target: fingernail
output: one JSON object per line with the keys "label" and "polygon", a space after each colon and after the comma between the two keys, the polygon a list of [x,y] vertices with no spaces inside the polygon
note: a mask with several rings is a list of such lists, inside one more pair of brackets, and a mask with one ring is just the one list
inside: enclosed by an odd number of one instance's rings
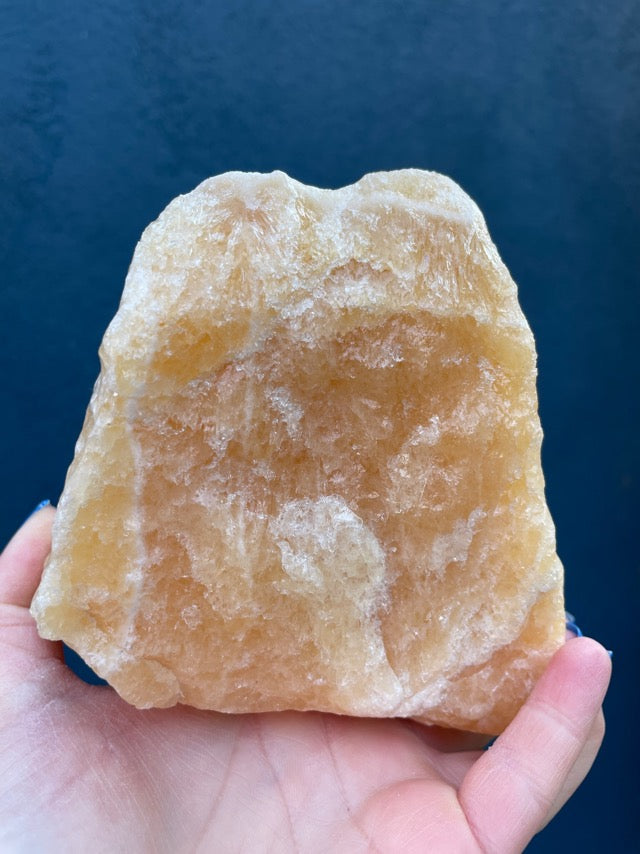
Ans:
{"label": "fingernail", "polygon": [[607,652],[611,660],[613,659],[613,651],[611,650],[607,650]]}
{"label": "fingernail", "polygon": [[50,499],[45,499],[38,504],[25,520],[26,521],[38,512],[51,504]]}

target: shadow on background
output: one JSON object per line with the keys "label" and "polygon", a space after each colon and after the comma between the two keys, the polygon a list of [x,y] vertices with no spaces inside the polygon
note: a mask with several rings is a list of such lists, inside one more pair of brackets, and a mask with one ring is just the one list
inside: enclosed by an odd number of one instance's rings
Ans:
{"label": "shadow on background", "polygon": [[76,652],[63,644],[63,650],[65,663],[84,681],[92,685],[107,685],[106,681],[97,676],[95,673]]}
{"label": "shadow on background", "polygon": [[636,773],[639,749],[630,734],[638,704],[638,635],[629,616],[638,602],[640,567],[637,545],[638,488],[640,195],[640,6],[635,2],[460,0],[441,3],[412,0],[348,4],[338,0],[283,0],[183,4],[177,0],[116,0],[84,7],[71,0],[28,3],[10,0],[1,6],[0,99],[0,248],[3,276],[0,299],[4,448],[1,534],[6,539],[39,498],[58,497],[98,368],[96,353],[103,331],[116,309],[130,256],[141,231],[173,197],[220,171],[283,169],[301,181],[331,188],[352,182],[368,171],[414,166],[447,172],[479,202],[501,254],[519,285],[521,301],[538,340],[541,414],[546,436],[543,453],[550,505],[558,528],[558,549],[567,569],[567,604],[585,629],[615,651],[613,684],[607,701],[608,735],[593,772],[576,797],[532,845],[529,851],[640,851]]}

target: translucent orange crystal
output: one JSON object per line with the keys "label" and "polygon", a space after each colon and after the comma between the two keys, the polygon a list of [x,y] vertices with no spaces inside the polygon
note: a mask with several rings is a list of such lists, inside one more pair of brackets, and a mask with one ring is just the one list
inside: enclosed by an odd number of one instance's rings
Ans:
{"label": "translucent orange crystal", "polygon": [[369,175],[353,186],[333,191],[306,187],[284,175],[229,173],[206,181],[190,194],[177,198],[145,232],[134,255],[119,311],[107,331],[101,350],[102,366],[56,516],[52,552],[32,607],[42,636],[65,640],[129,702],[143,708],[181,703],[228,712],[309,709],[368,716],[403,716],[488,733],[500,732],[516,712],[564,635],[562,575],[541,472],[534,340],[518,304],[516,288],[496,251],[477,206],[451,180],[433,173],[407,170]]}

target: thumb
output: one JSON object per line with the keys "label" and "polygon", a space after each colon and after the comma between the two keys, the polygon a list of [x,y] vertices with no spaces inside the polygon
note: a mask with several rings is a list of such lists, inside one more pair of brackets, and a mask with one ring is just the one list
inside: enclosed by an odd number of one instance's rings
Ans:
{"label": "thumb", "polygon": [[39,660],[55,658],[62,659],[62,645],[41,639],[28,609],[41,577],[45,560],[50,550],[51,540],[51,528],[55,513],[52,507],[46,506],[30,516],[16,533],[0,555],[0,647],[2,651],[0,658],[0,674],[4,684],[11,674],[23,678]]}
{"label": "thumb", "polygon": [[[460,802],[484,852],[503,852],[522,851],[533,836],[546,822],[556,803],[567,787],[571,788],[573,770],[592,737],[597,739],[596,752],[603,731],[598,726],[601,705],[611,675],[611,663],[605,649],[593,640],[584,637],[569,641],[557,652],[526,703],[506,730],[472,768],[463,781],[459,794]],[[589,749],[591,762],[596,754]]]}

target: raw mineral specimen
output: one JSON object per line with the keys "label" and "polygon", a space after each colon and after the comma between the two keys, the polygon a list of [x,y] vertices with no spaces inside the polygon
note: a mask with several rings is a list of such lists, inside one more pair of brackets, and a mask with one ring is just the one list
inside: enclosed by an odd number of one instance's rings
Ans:
{"label": "raw mineral specimen", "polygon": [[147,228],[135,252],[119,310],[100,347],[102,366],[55,519],[52,552],[31,609],[43,637],[65,640],[127,700],[139,707],[186,704],[228,712],[310,709],[365,716],[403,716],[480,732],[499,733],[512,718],[564,636],[562,567],[556,555],[554,529],[544,498],[533,337],[518,304],[516,288],[498,255],[478,208],[453,181],[432,172],[406,170],[368,175],[354,185],[334,191],[306,187],[283,174],[221,174],[176,200]]}

